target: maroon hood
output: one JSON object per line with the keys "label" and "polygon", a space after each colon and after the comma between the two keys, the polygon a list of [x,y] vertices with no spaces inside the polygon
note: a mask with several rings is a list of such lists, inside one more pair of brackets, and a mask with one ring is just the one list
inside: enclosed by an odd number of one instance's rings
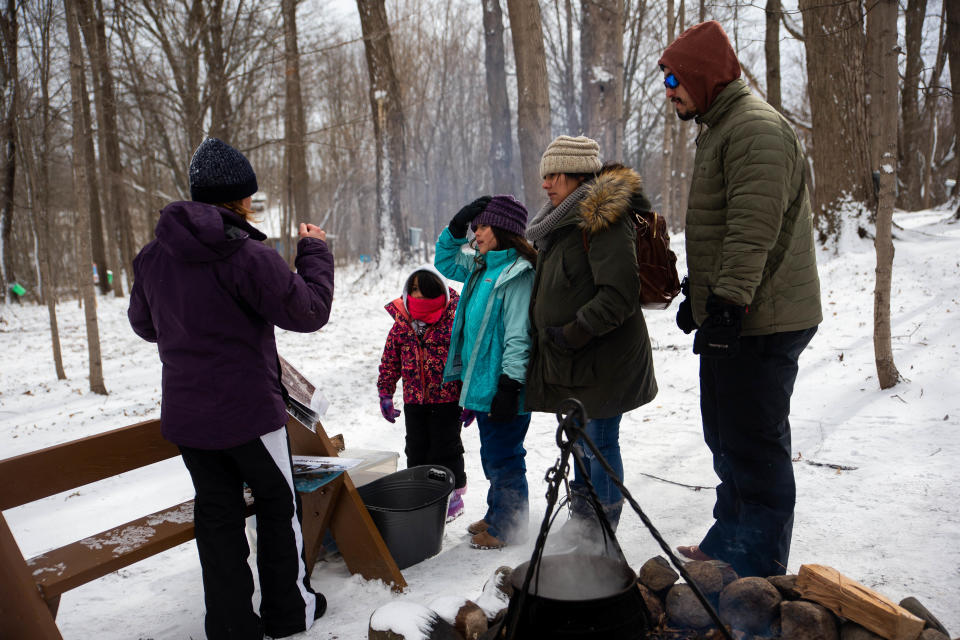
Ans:
{"label": "maroon hood", "polygon": [[716,21],[707,21],[694,26],[683,32],[664,52],[658,63],[672,72],[694,101],[699,115],[707,112],[718,94],[731,82],[740,77],[741,71],[738,59],[722,26]]}

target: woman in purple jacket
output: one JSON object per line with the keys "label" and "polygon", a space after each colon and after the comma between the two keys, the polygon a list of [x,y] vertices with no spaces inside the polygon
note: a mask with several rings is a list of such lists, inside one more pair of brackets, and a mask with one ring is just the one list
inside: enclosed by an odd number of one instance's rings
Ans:
{"label": "woman in purple jacket", "polygon": [[[333,293],[333,258],[325,242],[325,231],[311,224],[300,224],[295,274],[276,251],[262,243],[266,236],[249,224],[252,193],[257,191],[256,175],[246,157],[217,138],[208,138],[197,149],[188,168],[192,202],[174,202],[162,209],[153,240],[136,257],[128,318],[135,333],[157,345],[162,365],[161,433],[178,447],[195,486],[195,533],[204,583],[206,637],[213,639],[281,638],[306,630],[326,611],[326,598],[309,587],[310,568],[305,566],[300,503],[293,484],[290,451],[285,428],[287,420],[273,327],[300,332],[315,332],[328,321]],[[260,616],[252,610],[253,578],[247,562],[249,549],[245,533],[244,483],[251,488],[257,507],[257,564],[261,590]]]}

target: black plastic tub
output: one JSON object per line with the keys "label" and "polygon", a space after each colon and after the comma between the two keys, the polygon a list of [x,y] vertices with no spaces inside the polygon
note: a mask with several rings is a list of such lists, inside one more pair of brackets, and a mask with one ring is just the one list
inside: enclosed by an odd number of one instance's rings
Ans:
{"label": "black plastic tub", "polygon": [[399,568],[404,569],[438,553],[441,549],[449,496],[454,488],[455,481],[453,473],[443,466],[425,465],[410,468],[390,474],[358,488],[358,492]]}

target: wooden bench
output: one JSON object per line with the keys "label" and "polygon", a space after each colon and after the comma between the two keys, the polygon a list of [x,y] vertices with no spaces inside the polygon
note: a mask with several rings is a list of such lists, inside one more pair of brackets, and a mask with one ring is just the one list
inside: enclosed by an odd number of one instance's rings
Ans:
{"label": "wooden bench", "polygon": [[[151,420],[0,461],[0,638],[14,640],[21,638],[33,640],[62,639],[54,620],[62,593],[194,538],[192,500],[164,509],[25,560],[3,515],[3,511],[180,455],[176,446],[161,438],[159,420]],[[400,590],[407,585],[348,475],[340,473],[324,485],[301,495],[305,552],[308,568],[314,565],[325,532],[329,529],[350,571],[369,579],[381,579]],[[303,455],[337,456],[336,450],[318,423],[308,428],[291,417],[287,427],[293,453]],[[248,500],[249,513],[255,513],[255,502]]]}

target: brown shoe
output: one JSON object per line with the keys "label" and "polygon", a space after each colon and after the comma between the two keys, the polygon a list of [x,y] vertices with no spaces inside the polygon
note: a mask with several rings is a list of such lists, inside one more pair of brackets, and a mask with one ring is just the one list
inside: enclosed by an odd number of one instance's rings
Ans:
{"label": "brown shoe", "polygon": [[677,551],[688,559],[696,561],[713,561],[714,558],[701,551],[698,545],[691,545],[689,546],[678,546]]}
{"label": "brown shoe", "polygon": [[476,549],[483,549],[487,550],[492,549],[499,549],[505,547],[507,543],[500,540],[489,533],[489,532],[485,530],[476,534],[471,538],[470,545]]}
{"label": "brown shoe", "polygon": [[474,535],[481,533],[486,531],[490,524],[482,519],[469,525],[466,530],[469,534]]}

